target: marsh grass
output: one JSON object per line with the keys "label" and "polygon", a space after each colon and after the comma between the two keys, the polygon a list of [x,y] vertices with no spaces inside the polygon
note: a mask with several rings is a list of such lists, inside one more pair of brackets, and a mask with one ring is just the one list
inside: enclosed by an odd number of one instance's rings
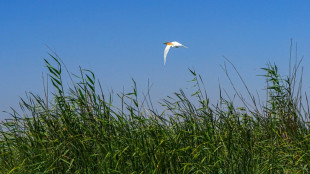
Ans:
{"label": "marsh grass", "polygon": [[47,81],[51,84],[45,83],[45,93],[43,97],[30,93],[26,98],[21,100],[22,113],[17,113],[14,109],[10,112],[11,118],[1,122],[0,145],[0,167],[1,173],[310,173],[310,149],[309,110],[307,95],[303,93],[301,88],[302,76],[298,76],[300,61],[296,62],[287,77],[282,77],[278,72],[277,65],[269,64],[263,70],[265,74],[267,99],[265,104],[257,100],[247,87],[235,67],[228,61],[235,69],[245,86],[251,101],[245,101],[244,97],[236,89],[225,64],[223,68],[236,92],[236,96],[240,98],[244,106],[236,108],[231,100],[225,99],[220,88],[220,99],[217,105],[211,105],[201,77],[193,69],[189,72],[194,76],[192,81],[196,92],[188,96],[182,89],[160,102],[165,109],[164,113],[159,113],[153,108],[149,93],[141,96],[138,92],[134,79],[131,93],[121,93],[117,95],[121,101],[121,106],[116,108],[113,104],[112,95],[108,96],[102,92],[101,86],[91,71],[80,69],[80,74],[73,77],[78,81],[71,80],[71,85],[68,90],[64,90],[63,73],[66,69],[57,56],[50,54],[52,62],[45,60],[46,66],[49,72]]}

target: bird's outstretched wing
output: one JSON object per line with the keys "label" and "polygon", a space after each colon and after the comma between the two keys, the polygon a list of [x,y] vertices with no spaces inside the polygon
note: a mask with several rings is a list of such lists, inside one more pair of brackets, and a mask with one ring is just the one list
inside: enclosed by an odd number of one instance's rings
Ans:
{"label": "bird's outstretched wing", "polygon": [[164,66],[166,62],[166,57],[171,47],[170,45],[167,45],[164,51]]}
{"label": "bird's outstretched wing", "polygon": [[181,46],[185,48],[189,48],[188,47],[176,41],[172,41],[174,42],[170,42],[176,47],[180,47]]}

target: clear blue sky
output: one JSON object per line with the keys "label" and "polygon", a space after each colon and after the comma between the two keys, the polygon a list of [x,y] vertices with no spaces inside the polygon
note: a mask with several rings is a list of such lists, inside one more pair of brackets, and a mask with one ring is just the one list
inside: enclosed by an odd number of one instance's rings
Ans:
{"label": "clear blue sky", "polygon": [[[72,72],[77,72],[79,64],[84,68],[93,70],[107,91],[120,92],[124,86],[125,91],[129,91],[131,84],[131,77],[136,80],[139,88],[145,91],[148,78],[153,85],[152,94],[155,102],[181,88],[188,88],[192,85],[186,82],[192,78],[187,69],[191,67],[202,75],[211,98],[216,100],[218,96],[217,91],[219,80],[225,87],[228,83],[225,76],[220,67],[224,61],[223,56],[228,57],[237,67],[252,90],[260,90],[264,88],[263,78],[255,76],[264,73],[260,70],[268,61],[277,63],[283,73],[287,72],[290,38],[298,43],[298,54],[305,57],[304,64],[306,78],[310,75],[308,68],[310,55],[310,1],[267,1],[229,0],[223,1],[191,0],[138,0],[82,1],[38,0],[28,1],[2,0],[0,6],[0,110],[9,110],[9,106],[18,107],[19,96],[24,97],[27,90],[43,95],[41,75],[45,71],[43,58],[48,58],[46,45],[55,50],[60,56]],[[163,42],[176,40],[190,48],[171,49],[167,58],[167,64],[163,67]],[[309,83],[305,77],[305,90],[308,89]]]}

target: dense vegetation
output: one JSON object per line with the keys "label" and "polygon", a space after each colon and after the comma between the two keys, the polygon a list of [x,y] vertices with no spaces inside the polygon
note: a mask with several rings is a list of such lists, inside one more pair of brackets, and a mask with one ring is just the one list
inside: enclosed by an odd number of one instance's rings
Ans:
{"label": "dense vegetation", "polygon": [[[112,97],[103,93],[100,83],[96,81],[95,76],[91,71],[80,69],[81,74],[77,76],[78,82],[72,81],[70,89],[64,89],[63,72],[65,67],[57,56],[51,55],[54,64],[46,60],[46,66],[49,71],[49,85],[45,83],[45,93],[43,97],[30,93],[26,99],[21,99],[22,113],[10,112],[11,118],[1,122],[0,145],[0,173],[310,173],[310,147],[309,106],[307,98],[301,89],[301,76],[297,77],[300,61],[296,62],[292,67],[288,76],[282,77],[278,72],[277,65],[269,64],[263,69],[265,73],[267,98],[265,104],[257,100],[250,91],[246,91],[250,97],[250,101],[246,101],[236,89],[236,95],[244,103],[243,107],[235,107],[232,101],[224,98],[222,94],[217,105],[210,104],[207,94],[200,76],[191,70],[195,91],[192,95],[188,96],[181,90],[161,102],[165,109],[164,113],[159,113],[153,108],[148,94],[142,96],[138,93],[134,80],[132,92],[127,94],[121,93],[117,95],[121,101],[121,105],[117,107],[113,106]],[[229,73],[224,65],[224,70],[229,78]]]}

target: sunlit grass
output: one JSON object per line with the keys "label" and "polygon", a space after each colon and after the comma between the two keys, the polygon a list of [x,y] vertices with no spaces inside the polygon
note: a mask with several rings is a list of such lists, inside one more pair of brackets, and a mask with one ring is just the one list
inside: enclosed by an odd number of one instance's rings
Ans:
{"label": "sunlit grass", "polygon": [[[50,85],[46,84],[45,90],[46,94],[42,97],[29,92],[27,99],[22,99],[21,103],[22,113],[11,112],[11,118],[1,123],[0,146],[0,173],[310,173],[310,137],[308,100],[301,90],[301,84],[297,77],[299,62],[293,66],[288,77],[282,77],[279,73],[276,65],[269,64],[264,69],[268,96],[266,104],[261,105],[248,90],[252,101],[243,101],[245,106],[236,108],[233,102],[221,96],[218,105],[211,105],[200,76],[191,70],[194,85],[196,92],[190,96],[180,90],[161,102],[166,111],[160,114],[153,108],[148,95],[144,96],[139,100],[139,95],[134,80],[132,92],[125,94],[121,93],[117,95],[122,101],[120,108],[113,106],[112,97],[103,93],[100,85],[91,71],[81,69],[76,81],[72,80],[71,88],[64,90],[63,73],[63,65],[58,58],[51,55],[53,64],[46,60],[46,66],[49,71],[49,79]],[[224,70],[229,78],[229,73],[224,65]],[[236,91],[236,95],[243,99],[240,93]]]}

